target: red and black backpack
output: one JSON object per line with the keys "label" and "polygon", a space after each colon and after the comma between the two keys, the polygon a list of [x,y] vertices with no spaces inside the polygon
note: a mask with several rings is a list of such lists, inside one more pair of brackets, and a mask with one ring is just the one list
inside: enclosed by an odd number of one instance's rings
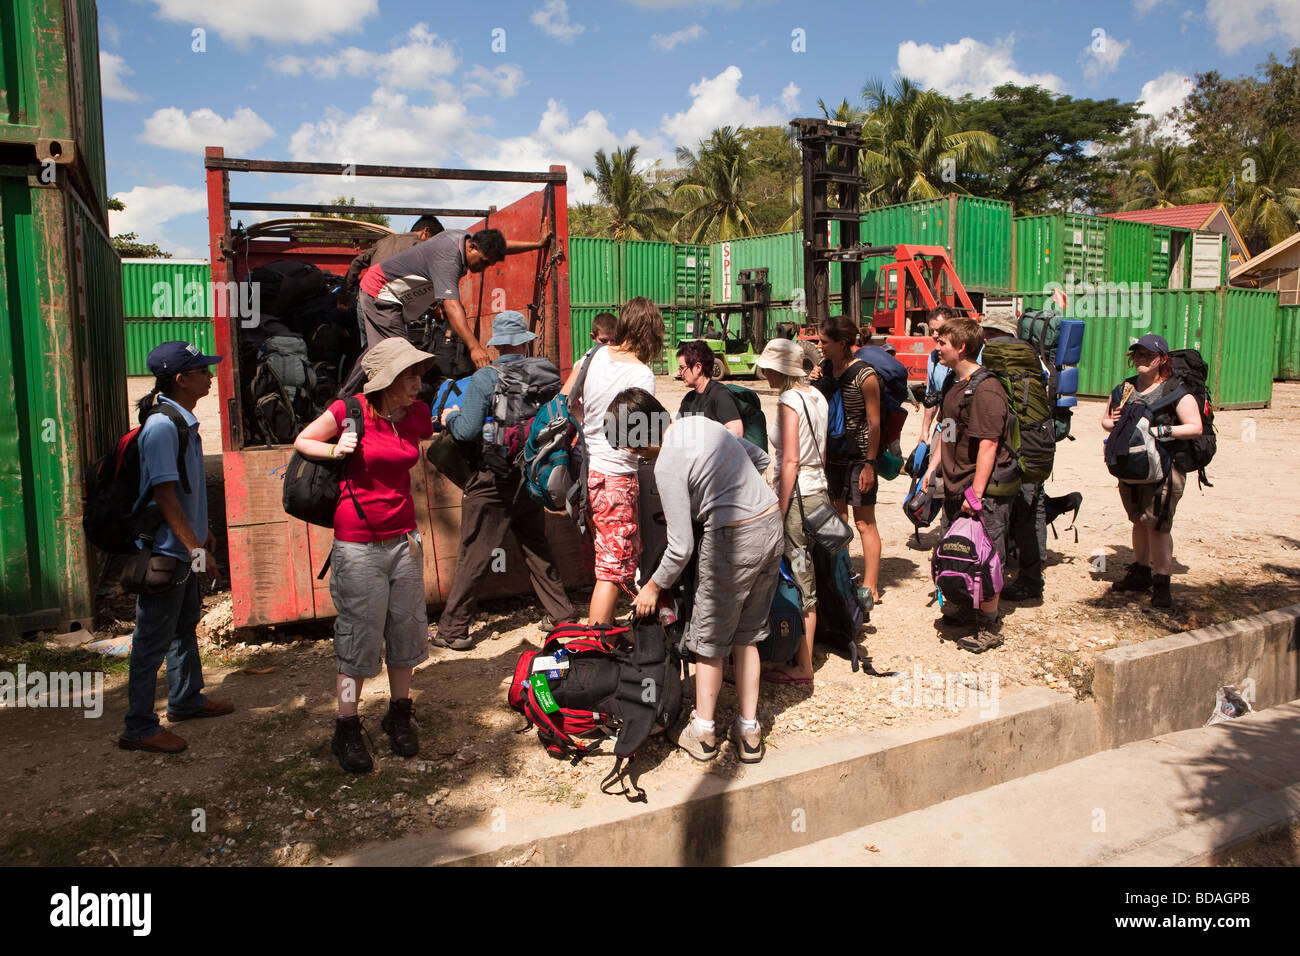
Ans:
{"label": "red and black backpack", "polygon": [[[609,784],[622,779],[625,765],[658,726],[670,727],[680,715],[682,696],[682,662],[663,627],[654,619],[641,619],[630,626],[591,626],[564,622],[551,631],[540,651],[526,651],[518,660],[507,695],[509,704],[537,728],[539,740],[554,757],[572,759],[575,763],[613,738],[616,767],[602,781],[602,792],[610,793]],[[644,799],[644,792],[637,788],[638,798]]]}

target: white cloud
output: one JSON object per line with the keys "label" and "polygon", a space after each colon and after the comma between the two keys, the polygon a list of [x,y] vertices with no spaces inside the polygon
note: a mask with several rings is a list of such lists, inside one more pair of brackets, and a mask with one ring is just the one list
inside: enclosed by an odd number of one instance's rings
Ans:
{"label": "white cloud", "polygon": [[115,48],[120,47],[121,37],[121,31],[114,21],[107,19],[101,19],[99,23],[99,31],[102,38]]}
{"label": "white cloud", "polygon": [[1179,142],[1187,142],[1189,137],[1170,115],[1172,110],[1182,105],[1194,85],[1191,78],[1176,71],[1168,71],[1144,84],[1139,97],[1143,105],[1142,112],[1156,120],[1158,135],[1172,138]]}
{"label": "white cloud", "polygon": [[[703,78],[688,89],[694,100],[686,110],[672,115],[663,115],[660,128],[673,144],[695,147],[699,141],[708,137],[714,128],[725,126],[783,125],[789,119],[784,108],[773,105],[761,106],[759,96],[743,97],[738,93],[742,72],[737,66],[732,65],[713,78]],[[788,99],[790,86],[781,95]]]}
{"label": "white cloud", "polygon": [[137,186],[128,191],[115,193],[113,197],[122,201],[126,208],[121,211],[109,211],[110,234],[136,233],[142,243],[156,243],[177,255],[187,254],[191,250],[175,248],[164,232],[160,225],[178,216],[206,211],[207,205],[206,191],[201,188],[188,188],[176,185]]}
{"label": "white cloud", "polygon": [[146,119],[141,140],[156,146],[187,152],[201,153],[206,146],[223,146],[233,154],[248,153],[274,135],[274,130],[250,108],[239,108],[226,120],[209,108],[198,109],[189,114],[176,107],[168,107],[157,111]]}
{"label": "white cloud", "polygon": [[358,32],[362,21],[379,13],[378,0],[272,0],[159,0],[153,0],[159,16],[166,20],[213,30],[222,38],[242,47],[252,39],[262,39],[274,42],[304,44],[319,43],[336,35]]}
{"label": "white cloud", "polygon": [[547,34],[565,43],[572,43],[574,38],[586,30],[584,25],[570,23],[566,0],[545,0],[541,7],[531,14],[531,22]]}
{"label": "white cloud", "polygon": [[1130,49],[1130,44],[1106,34],[1093,39],[1080,55],[1079,61],[1083,66],[1083,76],[1092,83],[1098,81],[1116,70],[1122,57]]}
{"label": "white cloud", "polygon": [[700,24],[693,24],[667,35],[661,34],[653,34],[650,38],[650,45],[659,50],[667,52],[682,43],[688,42],[702,38],[707,34],[707,30]]}
{"label": "white cloud", "polygon": [[1137,17],[1144,17],[1157,7],[1166,4],[1173,2],[1173,0],[1133,0],[1132,4]]}
{"label": "white cloud", "polygon": [[999,84],[1010,83],[1023,86],[1038,85],[1054,92],[1062,92],[1065,85],[1061,78],[1051,73],[1027,74],[1017,69],[1013,59],[1014,34],[987,44],[968,37],[942,47],[908,41],[899,44],[898,65],[902,74],[926,86],[938,89],[951,96],[961,96],[967,93],[983,97]]}
{"label": "white cloud", "polygon": [[792,116],[798,112],[798,98],[801,91],[799,87],[791,80],[783,90],[781,96],[781,104],[786,113]]}
{"label": "white cloud", "polygon": [[481,96],[494,96],[500,98],[508,98],[514,96],[527,81],[521,68],[513,64],[503,64],[490,70],[481,65],[477,65],[468,72],[469,81],[464,86],[462,94],[465,98]]}
{"label": "white cloud", "polygon": [[306,73],[318,79],[336,79],[342,76],[371,76],[387,87],[405,89],[436,87],[440,78],[454,73],[460,62],[449,42],[443,41],[423,23],[416,23],[406,34],[408,42],[385,53],[377,53],[352,46],[314,57],[284,56],[274,58],[267,64],[277,72],[295,77]]}
{"label": "white cloud", "polygon": [[1300,43],[1300,4],[1293,0],[1207,0],[1206,14],[1215,32],[1218,46],[1225,53],[1234,54],[1246,46],[1264,43],[1274,46]]}
{"label": "white cloud", "polygon": [[121,56],[100,50],[100,70],[102,95],[109,99],[126,102],[132,102],[141,99],[140,94],[128,88],[126,78],[135,74]]}

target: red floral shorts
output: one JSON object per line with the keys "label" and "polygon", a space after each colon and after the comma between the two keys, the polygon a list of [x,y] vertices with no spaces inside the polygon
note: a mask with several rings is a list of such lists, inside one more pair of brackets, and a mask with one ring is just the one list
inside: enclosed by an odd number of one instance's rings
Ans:
{"label": "red floral shorts", "polygon": [[589,470],[588,481],[590,504],[590,523],[593,531],[595,558],[595,576],[597,580],[616,582],[632,582],[641,551],[637,525],[639,483],[636,475],[616,476]]}

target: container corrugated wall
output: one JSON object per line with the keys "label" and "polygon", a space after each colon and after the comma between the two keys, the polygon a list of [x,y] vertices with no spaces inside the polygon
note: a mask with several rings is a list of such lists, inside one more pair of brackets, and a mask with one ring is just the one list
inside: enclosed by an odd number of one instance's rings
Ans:
{"label": "container corrugated wall", "polygon": [[1274,379],[1286,381],[1300,380],[1300,305],[1278,306],[1276,339],[1277,343]]}
{"label": "container corrugated wall", "polygon": [[1271,401],[1274,362],[1276,357],[1277,292],[1223,287],[1214,292],[1218,304],[1213,340],[1213,353],[1203,350],[1210,367],[1210,389],[1217,408],[1265,408]]}
{"label": "container corrugated wall", "polygon": [[127,376],[148,376],[152,374],[147,367],[147,355],[157,346],[168,341],[186,341],[208,355],[215,355],[214,323],[210,320],[198,319],[127,319],[124,324],[124,334]]}
{"label": "container corrugated wall", "polygon": [[958,277],[965,288],[998,295],[1010,293],[1012,289],[1013,239],[1013,205],[1005,201],[967,196],[954,196],[950,198],[954,211],[952,218],[952,243],[950,250]]}
{"label": "container corrugated wall", "polygon": [[1147,314],[1122,314],[1084,317],[1086,325],[1082,355],[1079,363],[1080,395],[1107,396],[1114,387],[1134,373],[1128,362],[1128,350],[1132,340],[1150,332],[1164,337],[1172,349],[1200,348],[1209,364],[1212,355],[1206,353],[1206,335],[1212,337],[1218,305],[1213,292],[1182,290],[1167,290],[1151,293]]}
{"label": "container corrugated wall", "polygon": [[[774,302],[791,301],[795,289],[802,288],[804,264],[801,232],[788,232],[764,236],[745,238],[713,243],[711,247],[711,301],[716,304],[736,302],[740,300],[739,271],[748,269],[768,267],[771,287],[770,300]],[[838,291],[837,270],[832,270],[832,291]]]}
{"label": "container corrugated wall", "polygon": [[106,185],[96,3],[92,0],[9,0],[0,9],[0,142],[35,147],[34,160],[54,159],[61,179],[74,167],[79,190],[92,205],[97,222],[105,218]]}
{"label": "container corrugated wall", "polygon": [[1105,279],[1111,282],[1142,283],[1152,282],[1152,256],[1153,230],[1150,224],[1116,219],[1110,221],[1105,242]]}
{"label": "container corrugated wall", "polygon": [[619,301],[618,253],[613,239],[574,237],[569,240],[569,266],[570,300],[574,306],[598,305]]}
{"label": "container corrugated wall", "polygon": [[14,631],[90,622],[97,565],[81,529],[83,479],[87,464],[110,450],[127,423],[119,260],[95,213],[69,187],[40,185],[38,167],[0,167],[0,358],[0,625]]}
{"label": "container corrugated wall", "polygon": [[620,291],[617,301],[625,303],[634,297],[644,297],[660,307],[671,307],[675,298],[675,255],[673,242],[628,241],[617,244],[619,263],[619,275]]}
{"label": "container corrugated wall", "polygon": [[594,344],[591,338],[592,322],[596,315],[602,312],[609,312],[617,316],[619,309],[615,304],[590,306],[570,306],[570,316],[571,354],[575,362]]}
{"label": "container corrugated wall", "polygon": [[211,271],[209,263],[201,260],[181,260],[153,259],[149,260],[123,260],[122,267],[123,313],[127,319],[148,318],[160,319],[173,318],[212,318],[211,299],[208,293]]}
{"label": "container corrugated wall", "polygon": [[1081,214],[1045,214],[1018,218],[1014,220],[1016,272],[1014,292],[1027,294],[1040,292],[1051,282],[1063,285],[1100,282],[1107,279],[1107,239],[1113,220]]}
{"label": "container corrugated wall", "polygon": [[1151,280],[1153,289],[1167,289],[1169,285],[1171,258],[1171,226],[1152,225],[1151,263]]}
{"label": "container corrugated wall", "polygon": [[706,244],[675,244],[674,249],[674,304],[680,307],[698,305],[708,301],[710,293],[709,278],[710,264],[710,247]]}

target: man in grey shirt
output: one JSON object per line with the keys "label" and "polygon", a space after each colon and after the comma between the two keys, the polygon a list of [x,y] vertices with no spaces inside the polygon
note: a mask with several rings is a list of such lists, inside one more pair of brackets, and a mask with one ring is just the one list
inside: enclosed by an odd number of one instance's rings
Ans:
{"label": "man in grey shirt", "polygon": [[669,414],[649,392],[633,388],[620,393],[611,404],[604,423],[610,443],[655,461],[655,475],[667,527],[667,548],[658,566],[634,599],[638,616],[654,615],[661,591],[675,586],[694,549],[692,517],[703,523],[692,612],[682,644],[697,657],[695,710],[683,724],[669,731],[674,741],[698,761],[712,760],[720,752],[714,717],[728,651],[733,658],[739,713],[730,733],[739,759],[749,764],[762,759],[764,747],[756,712],[761,670],[757,644],[768,636],[768,619],[778,581],[778,564],[783,548],[783,529],[776,496],[761,476],[770,461],[766,453],[710,419],[696,415],[668,424]]}

